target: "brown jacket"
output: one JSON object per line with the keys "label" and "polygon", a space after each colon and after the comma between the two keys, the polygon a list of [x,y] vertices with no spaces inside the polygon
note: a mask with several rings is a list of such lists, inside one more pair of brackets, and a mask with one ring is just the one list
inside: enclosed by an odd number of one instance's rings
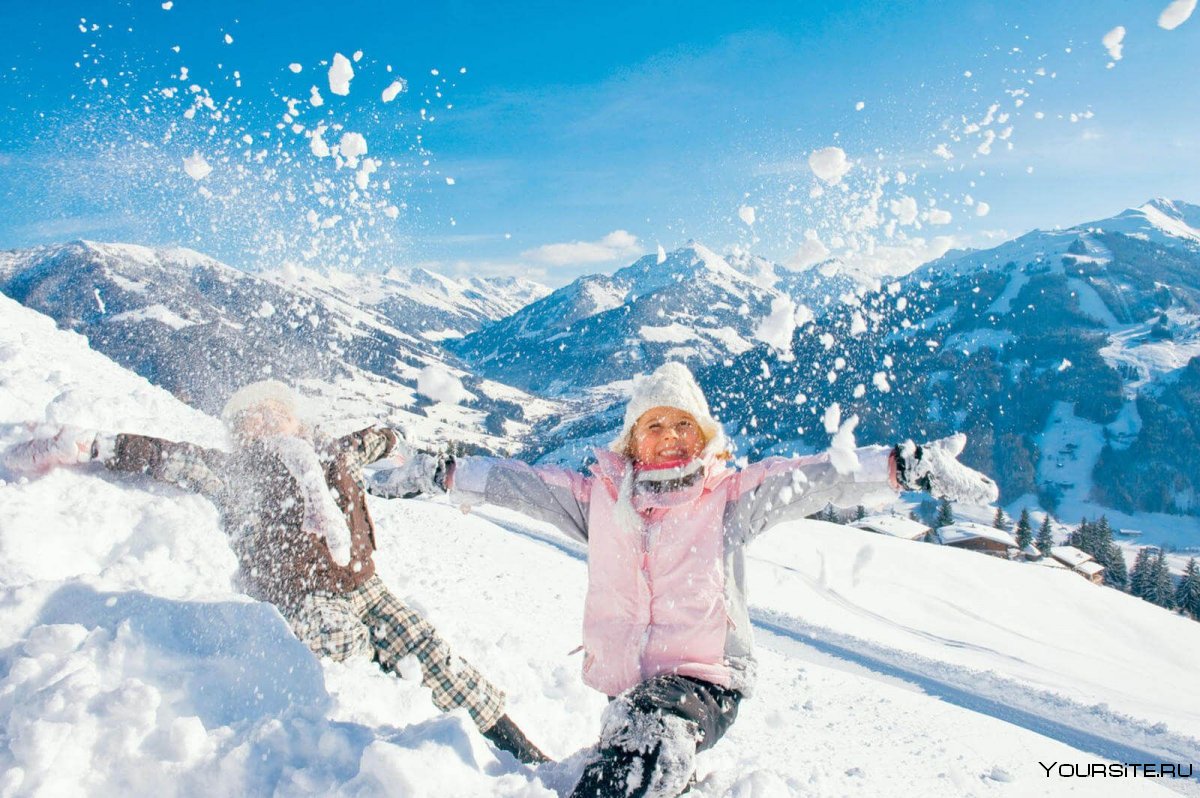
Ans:
{"label": "brown jacket", "polygon": [[362,478],[362,467],[390,454],[400,437],[391,429],[370,428],[344,436],[318,452],[328,486],[333,490],[351,532],[351,560],[345,567],[335,563],[324,540],[303,530],[302,493],[282,460],[262,444],[250,443],[231,453],[140,435],[122,434],[115,437],[115,453],[105,461],[106,467],[117,472],[140,473],[206,496],[216,504],[239,561],[242,586],[250,596],[274,603],[286,612],[297,607],[303,597],[314,591],[344,593],[363,585],[375,572],[372,555],[376,545]]}

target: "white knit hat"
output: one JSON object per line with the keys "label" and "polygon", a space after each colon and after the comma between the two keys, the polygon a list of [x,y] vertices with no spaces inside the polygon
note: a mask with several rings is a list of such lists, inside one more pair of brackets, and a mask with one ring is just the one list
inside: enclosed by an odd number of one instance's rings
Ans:
{"label": "white knit hat", "polygon": [[635,377],[630,400],[626,408],[622,429],[610,446],[611,450],[622,454],[626,452],[632,431],[638,419],[646,412],[657,407],[669,407],[683,410],[695,418],[706,440],[704,455],[726,451],[729,445],[721,425],[711,414],[706,398],[688,368],[680,362],[666,362],[651,374]]}
{"label": "white knit hat", "polygon": [[268,401],[276,402],[284,406],[293,416],[297,415],[298,398],[292,388],[279,380],[263,380],[246,385],[237,391],[229,398],[221,412],[221,419],[227,425],[231,425],[239,414]]}

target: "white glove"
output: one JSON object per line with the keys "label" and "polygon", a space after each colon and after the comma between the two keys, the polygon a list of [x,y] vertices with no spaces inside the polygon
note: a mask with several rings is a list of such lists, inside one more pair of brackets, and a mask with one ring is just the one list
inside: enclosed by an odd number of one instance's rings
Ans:
{"label": "white glove", "polygon": [[446,494],[448,487],[448,480],[453,470],[454,458],[448,455],[424,451],[417,451],[402,464],[396,467],[378,470],[370,479],[369,488],[372,493],[391,498],[408,498],[423,494],[430,495]]}
{"label": "white glove", "polygon": [[899,445],[896,449],[897,479],[903,489],[925,491],[936,497],[976,505],[992,504],[999,499],[999,491],[994,481],[985,475],[962,464],[957,459],[963,450],[967,440],[965,434],[959,433],[924,445],[916,445],[910,440]]}
{"label": "white glove", "polygon": [[3,465],[12,473],[34,475],[43,474],[56,467],[91,462],[97,437],[97,432],[64,425],[55,434],[36,438],[11,446],[3,455]]}

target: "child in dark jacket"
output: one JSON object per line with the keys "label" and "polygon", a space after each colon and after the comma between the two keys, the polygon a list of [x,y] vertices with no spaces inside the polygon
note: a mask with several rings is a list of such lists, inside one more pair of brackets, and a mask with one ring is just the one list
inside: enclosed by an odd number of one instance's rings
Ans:
{"label": "child in dark jacket", "polygon": [[55,435],[18,444],[6,453],[5,464],[14,471],[37,474],[59,466],[98,461],[113,472],[146,475],[207,497],[216,505],[239,562],[239,581],[249,596],[275,604],[295,632],[315,653],[341,661],[354,656],[372,656],[386,671],[395,671],[400,660],[411,653],[419,661],[423,679],[439,709],[465,708],[482,733],[500,748],[529,764],[547,760],[504,713],[505,694],[455,654],[426,619],[390,592],[375,572],[373,555],[376,545],[361,468],[406,446],[395,429],[370,428],[344,436],[318,450],[304,434],[291,388],[274,380],[248,385],[229,399],[222,416],[236,445],[232,453],[135,434],[110,435],[65,427]]}
{"label": "child in dark jacket", "polygon": [[873,447],[798,458],[768,458],[737,471],[728,464],[728,441],[688,369],[669,362],[650,375],[636,380],[622,428],[608,450],[598,452],[588,475],[554,466],[531,466],[519,461],[477,457],[414,460],[397,470],[380,473],[374,490],[395,494],[448,491],[462,504],[487,503],[513,508],[550,523],[588,545],[588,584],[583,623],[583,681],[611,698],[603,720],[598,757],[587,766],[572,795],[671,798],[685,789],[694,775],[696,753],[714,745],[736,719],[739,702],[754,689],[755,665],[745,585],[744,548],[761,533],[781,521],[804,517],[830,504],[851,506],[894,497],[897,489],[922,490],[959,500],[987,503],[998,496],[992,480],[956,462],[966,438],[956,436],[921,448],[909,442],[893,448]]}

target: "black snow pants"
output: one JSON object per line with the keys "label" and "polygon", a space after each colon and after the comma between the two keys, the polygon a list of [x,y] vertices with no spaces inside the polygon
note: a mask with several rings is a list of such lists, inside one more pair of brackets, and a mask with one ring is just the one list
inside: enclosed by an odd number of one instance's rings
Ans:
{"label": "black snow pants", "polygon": [[[661,675],[642,682],[609,702],[609,710],[619,710],[612,722],[607,715],[597,759],[588,765],[570,798],[644,798],[655,785],[655,775],[665,742],[643,739],[668,717],[683,720],[695,745],[686,764],[687,772],[674,794],[678,795],[687,788],[689,779],[694,773],[694,754],[712,747],[728,730],[736,718],[742,693],[701,680],[677,675]],[[682,724],[667,722],[662,728],[680,728]],[[671,756],[678,757],[678,746],[672,746]]]}

